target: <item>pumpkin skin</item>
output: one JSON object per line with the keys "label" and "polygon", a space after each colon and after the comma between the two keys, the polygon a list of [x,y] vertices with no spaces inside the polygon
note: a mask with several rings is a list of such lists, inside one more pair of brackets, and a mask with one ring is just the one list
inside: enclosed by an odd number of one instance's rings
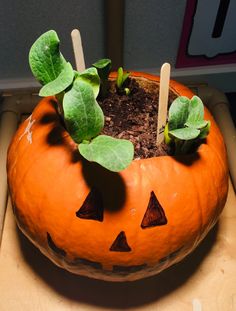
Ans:
{"label": "pumpkin skin", "polygon": [[[57,104],[53,97],[42,99],[29,118],[21,124],[14,137],[8,151],[7,168],[9,189],[16,221],[22,231],[42,253],[59,266],[73,273],[99,279],[111,281],[132,281],[156,274],[176,263],[192,252],[217,221],[226,201],[228,186],[228,171],[225,146],[220,132],[210,112],[205,107],[205,119],[211,120],[211,129],[205,143],[200,146],[196,153],[179,157],[165,156],[134,160],[128,168],[118,173],[112,173],[93,163],[89,163],[80,156],[76,145],[65,129],[57,112]],[[193,94],[189,89],[171,79],[169,88],[177,94],[191,98]],[[141,81],[149,80],[159,84],[159,76],[133,72],[132,76]],[[111,80],[116,76],[112,73]]]}

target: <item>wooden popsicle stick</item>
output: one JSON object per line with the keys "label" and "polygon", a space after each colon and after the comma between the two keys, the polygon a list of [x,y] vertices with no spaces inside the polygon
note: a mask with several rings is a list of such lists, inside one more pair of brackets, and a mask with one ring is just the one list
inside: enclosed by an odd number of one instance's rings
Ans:
{"label": "wooden popsicle stick", "polygon": [[80,33],[78,29],[73,29],[71,33],[72,42],[74,54],[76,66],[77,71],[81,72],[85,70],[85,66],[84,55],[83,50],[81,37]]}
{"label": "wooden popsicle stick", "polygon": [[160,75],[159,97],[159,99],[158,118],[157,123],[157,137],[156,142],[157,146],[161,144],[163,142],[164,138],[164,131],[167,120],[168,99],[169,95],[169,89],[170,73],[171,67],[169,63],[164,63],[161,68]]}

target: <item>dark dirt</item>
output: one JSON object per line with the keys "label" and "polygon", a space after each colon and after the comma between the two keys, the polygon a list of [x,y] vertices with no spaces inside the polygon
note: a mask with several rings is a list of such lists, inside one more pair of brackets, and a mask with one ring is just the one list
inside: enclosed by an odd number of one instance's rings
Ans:
{"label": "dark dirt", "polygon": [[[156,145],[156,139],[158,111],[158,104],[159,86],[157,83],[155,87],[155,92],[151,92],[147,89],[140,86],[134,78],[128,78],[125,87],[130,88],[130,94],[128,95],[121,91],[117,90],[113,83],[110,90],[105,99],[99,102],[104,113],[105,117],[105,125],[103,130],[103,134],[118,138],[130,140],[134,144],[135,152],[134,158],[148,158],[156,156],[168,155],[172,153],[172,149],[163,142],[158,148]],[[169,104],[178,96],[170,91],[169,98]]]}

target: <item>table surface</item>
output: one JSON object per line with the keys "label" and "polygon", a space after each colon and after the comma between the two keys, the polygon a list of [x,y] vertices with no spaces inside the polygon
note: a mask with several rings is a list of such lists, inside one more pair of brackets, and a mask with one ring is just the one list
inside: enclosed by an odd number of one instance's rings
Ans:
{"label": "table surface", "polygon": [[230,183],[227,203],[218,223],[195,251],[182,262],[156,276],[139,281],[122,283],[110,283],[73,275],[55,266],[34,247],[17,229],[13,216],[10,202],[8,202],[7,210],[0,253],[0,311],[7,311],[21,310],[26,311],[41,311],[98,310],[142,310],[183,311],[187,310],[200,311],[230,311],[236,310],[236,200],[235,193]]}

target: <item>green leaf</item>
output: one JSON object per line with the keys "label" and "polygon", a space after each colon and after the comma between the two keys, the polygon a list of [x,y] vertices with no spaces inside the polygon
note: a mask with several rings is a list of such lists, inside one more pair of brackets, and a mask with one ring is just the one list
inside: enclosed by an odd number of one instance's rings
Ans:
{"label": "green leaf", "polygon": [[66,126],[70,134],[75,142],[78,143],[82,142],[84,140],[89,140],[94,137],[98,135],[101,131],[104,125],[104,116],[102,111],[95,98],[92,86],[88,83],[78,78],[74,81],[72,89],[64,95],[63,103],[64,117]]}
{"label": "green leaf", "polygon": [[130,75],[130,72],[127,72],[123,73],[123,79],[121,80],[123,80],[122,84],[124,84],[124,83]]}
{"label": "green leaf", "polygon": [[204,106],[201,100],[198,96],[193,96],[190,102],[189,107],[189,114],[187,120],[185,124],[190,127],[201,128],[206,126],[207,122],[207,121],[204,120]]}
{"label": "green leaf", "polygon": [[169,126],[169,131],[174,130],[179,128],[183,128],[187,120],[189,111],[189,105],[190,101],[187,97],[183,96],[179,96],[181,97],[176,98],[171,105],[169,111],[169,117],[168,124],[169,122],[168,128]]}
{"label": "green leaf", "polygon": [[100,135],[92,140],[90,144],[84,143],[79,144],[79,150],[82,156],[88,160],[92,162],[96,162],[104,167],[109,170],[114,172],[118,172],[124,169],[132,162],[134,154],[134,148],[132,143],[128,140],[112,138],[112,137],[104,135]]}
{"label": "green leaf", "polygon": [[109,74],[111,69],[111,60],[109,59],[102,59],[96,62],[91,66],[95,67],[98,71],[98,73],[101,79],[104,80],[108,79]]}
{"label": "green leaf", "polygon": [[121,67],[119,67],[117,71],[117,76],[116,83],[118,88],[122,88],[123,85],[125,81],[126,81],[130,74],[129,72],[124,73],[123,68]]}
{"label": "green leaf", "polygon": [[100,87],[100,78],[98,74],[98,72],[96,68],[88,68],[83,72],[78,75],[78,78],[83,80],[84,81],[88,83],[92,86],[95,98],[98,96]]}
{"label": "green leaf", "polygon": [[209,133],[210,129],[211,123],[210,121],[207,121],[207,125],[203,128],[200,130],[200,134],[198,138],[203,139],[205,139]]}
{"label": "green leaf", "polygon": [[92,65],[96,68],[102,69],[110,66],[111,66],[111,60],[109,59],[101,59],[99,60]]}
{"label": "green leaf", "polygon": [[201,144],[201,140],[205,138],[208,135],[210,127],[210,121],[204,120],[204,106],[200,98],[194,95],[191,100],[184,96],[180,96],[174,101],[170,107],[169,112],[169,119],[164,131],[165,139],[166,144],[174,143],[175,154],[185,154],[189,152],[196,150],[197,146]]}
{"label": "green leaf", "polygon": [[187,122],[186,121],[185,126],[194,128],[199,129],[200,129],[204,128],[207,124],[208,121],[206,120],[203,120],[199,121],[191,122]]}
{"label": "green leaf", "polygon": [[120,87],[121,89],[123,82],[123,68],[121,67],[119,67],[117,71],[117,76],[116,83],[119,89]]}
{"label": "green leaf", "polygon": [[74,71],[70,63],[68,62],[65,66],[64,68],[56,79],[50,82],[45,85],[40,89],[39,96],[50,96],[61,93],[62,92],[68,87],[72,84],[74,77]]}
{"label": "green leaf", "polygon": [[59,38],[54,30],[50,30],[39,37],[32,46],[29,53],[29,63],[33,74],[38,81],[43,85],[44,85],[56,79],[64,68],[66,64],[66,62],[59,50]]}
{"label": "green leaf", "polygon": [[200,133],[200,130],[194,128],[190,128],[186,127],[187,128],[181,128],[169,131],[169,135],[174,137],[175,138],[182,140],[189,140],[197,138]]}

